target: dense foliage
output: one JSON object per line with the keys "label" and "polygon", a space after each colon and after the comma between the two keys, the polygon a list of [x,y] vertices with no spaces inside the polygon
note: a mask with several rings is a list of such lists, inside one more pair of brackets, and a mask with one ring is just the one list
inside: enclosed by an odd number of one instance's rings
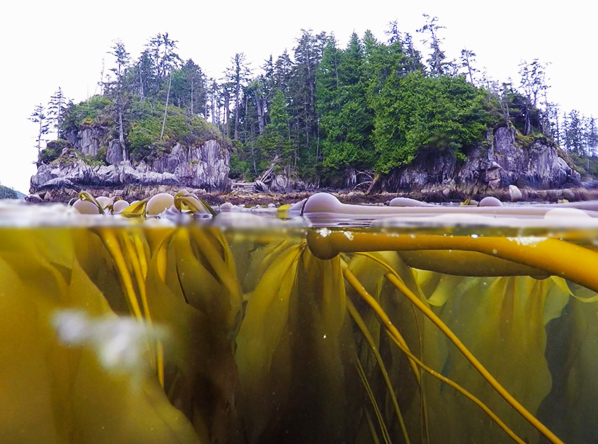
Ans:
{"label": "dense foliage", "polygon": [[[85,127],[103,127],[108,133],[108,138],[120,140],[124,157],[140,160],[171,148],[177,142],[189,146],[213,139],[232,140],[231,177],[251,180],[258,177],[266,170],[285,171],[319,184],[355,184],[359,174],[370,177],[410,163],[417,157],[447,151],[464,160],[469,148],[481,142],[488,130],[504,124],[514,127],[523,135],[543,134],[579,156],[591,155],[598,146],[598,133],[594,119],[584,118],[576,110],[562,116],[557,106],[547,100],[544,65],[537,60],[520,65],[520,84],[498,83],[481,74],[475,65],[475,53],[464,48],[459,61],[448,59],[442,47],[441,29],[436,17],[425,16],[426,22],[418,32],[423,34],[429,46],[426,60],[414,46],[412,36],[398,31],[396,22],[390,23],[387,42],[378,41],[368,30],[362,38],[353,33],[346,48],[340,48],[332,35],[303,30],[292,51],[268,59],[258,72],[252,70],[243,53],[234,54],[221,79],[209,79],[193,60],[182,61],[177,52],[177,42],[164,33],[151,38],[137,59],[133,61],[120,40],[114,43],[110,52],[114,58],[110,75],[101,74],[101,93],[79,104],[68,103],[60,88],[52,98],[46,123],[43,107],[37,106],[31,120],[38,124],[38,146],[50,123],[60,137],[67,139]],[[46,152],[45,161],[56,154]]]}

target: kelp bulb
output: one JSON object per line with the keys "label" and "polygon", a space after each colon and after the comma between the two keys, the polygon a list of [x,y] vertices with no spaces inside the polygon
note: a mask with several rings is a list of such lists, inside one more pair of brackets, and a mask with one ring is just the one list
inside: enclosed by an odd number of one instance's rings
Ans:
{"label": "kelp bulb", "polygon": [[147,214],[153,216],[158,215],[168,208],[174,204],[174,197],[167,193],[160,193],[155,195],[148,201],[147,206]]}
{"label": "kelp bulb", "polygon": [[414,199],[402,197],[397,197],[393,199],[389,202],[389,206],[407,207],[420,206],[430,206],[430,204]]}
{"label": "kelp bulb", "polygon": [[73,206],[79,213],[84,214],[99,214],[99,210],[97,206],[93,203],[88,201],[78,200],[73,204]]}
{"label": "kelp bulb", "polygon": [[103,209],[105,209],[110,205],[112,204],[113,200],[114,199],[110,198],[104,196],[100,196],[96,198],[96,201],[100,204]]}
{"label": "kelp bulb", "polygon": [[303,207],[303,213],[322,212],[332,212],[341,208],[343,205],[336,197],[330,194],[326,193],[318,193],[309,197],[307,201]]}
{"label": "kelp bulb", "polygon": [[117,200],[113,205],[113,210],[114,214],[118,214],[122,212],[123,210],[129,206],[129,204],[127,201],[123,200]]}
{"label": "kelp bulb", "polygon": [[490,196],[486,196],[488,197],[485,197],[480,201],[478,205],[479,207],[496,206],[501,206],[503,205],[501,201],[495,197]]}

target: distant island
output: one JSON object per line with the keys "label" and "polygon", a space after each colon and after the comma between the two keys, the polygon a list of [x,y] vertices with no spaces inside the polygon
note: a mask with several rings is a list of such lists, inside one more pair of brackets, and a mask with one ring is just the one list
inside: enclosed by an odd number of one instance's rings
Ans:
{"label": "distant island", "polygon": [[[182,186],[214,191],[227,191],[250,184],[256,191],[292,192],[323,188],[367,191],[410,192],[457,198],[495,191],[575,188],[598,173],[598,163],[593,155],[598,145],[598,133],[594,119],[581,116],[577,111],[563,113],[548,100],[544,64],[537,60],[521,64],[519,83],[493,81],[476,67],[474,51],[463,49],[459,60],[447,60],[440,35],[442,28],[435,17],[426,16],[420,32],[425,33],[430,52],[426,58],[414,45],[411,34],[399,32],[395,22],[391,22],[384,42],[368,31],[361,37],[354,33],[345,49],[338,46],[333,35],[302,30],[292,51],[267,59],[259,69],[252,70],[243,53],[235,54],[221,79],[208,78],[193,60],[182,61],[177,52],[177,42],[164,32],[150,38],[140,55],[133,59],[121,41],[115,41],[110,49],[112,68],[100,74],[101,93],[75,105],[59,88],[46,107],[39,103],[30,118],[37,127],[38,171],[31,179],[31,192],[92,187],[120,190],[127,186]],[[53,133],[57,136],[43,147],[43,140]]]}

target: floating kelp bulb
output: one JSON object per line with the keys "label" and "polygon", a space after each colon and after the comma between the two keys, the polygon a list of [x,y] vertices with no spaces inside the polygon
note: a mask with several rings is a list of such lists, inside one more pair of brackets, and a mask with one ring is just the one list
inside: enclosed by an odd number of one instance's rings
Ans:
{"label": "floating kelp bulb", "polygon": [[156,216],[158,215],[174,204],[174,197],[167,193],[160,193],[153,196],[147,203],[146,212],[148,216]]}
{"label": "floating kelp bulb", "polygon": [[389,206],[401,206],[399,207],[405,206],[409,207],[416,206],[430,206],[430,204],[414,199],[402,197],[396,197],[398,198],[394,198],[389,202]]}
{"label": "floating kelp bulb", "polygon": [[89,201],[79,200],[77,200],[73,205],[73,206],[79,213],[84,214],[99,214],[99,208],[93,203]]}
{"label": "floating kelp bulb", "polygon": [[300,215],[307,200],[308,199],[303,199],[289,206],[288,205],[284,205],[279,208],[279,211],[287,211],[289,215],[295,216],[296,215]]}
{"label": "floating kelp bulb", "polygon": [[113,199],[104,196],[100,196],[96,198],[96,200],[100,205],[103,209],[105,209],[113,203]]}
{"label": "floating kelp bulb", "polygon": [[343,205],[336,197],[330,194],[326,193],[318,193],[309,197],[307,201],[303,207],[303,213],[322,212],[333,212],[341,209]]}
{"label": "floating kelp bulb", "polygon": [[123,210],[129,206],[129,204],[127,201],[123,200],[117,200],[113,205],[113,212],[114,214],[118,214],[122,212]]}
{"label": "floating kelp bulb", "polygon": [[232,203],[228,202],[227,202],[220,205],[220,211],[223,212],[231,212],[233,208],[233,207]]}
{"label": "floating kelp bulb", "polygon": [[479,203],[478,206],[482,207],[491,206],[501,206],[503,205],[501,201],[495,197],[490,196],[486,196],[488,197],[484,197]]}
{"label": "floating kelp bulb", "polygon": [[562,218],[586,218],[591,219],[591,216],[586,212],[582,210],[573,208],[556,208],[548,210],[544,216],[545,219]]}

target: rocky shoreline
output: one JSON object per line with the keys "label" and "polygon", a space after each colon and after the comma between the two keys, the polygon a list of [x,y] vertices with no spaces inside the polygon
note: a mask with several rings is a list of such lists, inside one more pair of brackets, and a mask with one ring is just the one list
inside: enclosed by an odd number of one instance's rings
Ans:
{"label": "rocky shoreline", "polygon": [[303,182],[286,169],[275,169],[274,163],[254,183],[236,182],[230,179],[230,149],[215,140],[209,140],[198,146],[187,147],[177,144],[169,151],[138,163],[113,155],[120,152],[116,143],[103,140],[108,145],[107,164],[90,164],[87,157],[98,153],[89,147],[90,142],[96,149],[100,142],[84,131],[72,139],[70,148],[64,148],[58,158],[48,163],[39,163],[37,172],[31,179],[31,193],[37,195],[32,200],[50,202],[67,202],[83,190],[97,196],[120,197],[128,201],[141,199],[162,192],[174,194],[184,187],[214,206],[228,201],[236,205],[279,204],[293,202],[320,191],[334,193],[342,202],[382,204],[396,197],[407,197],[427,202],[442,203],[457,203],[492,196],[504,202],[539,202],[580,201],[598,198],[598,184],[583,184],[579,173],[572,168],[569,158],[554,143],[542,136],[524,137],[509,127],[500,127],[489,133],[486,141],[468,152],[466,160],[459,160],[446,151],[416,157],[409,165],[397,168],[386,174],[360,182],[357,174],[346,173],[353,179],[344,184],[345,189],[320,188]]}
{"label": "rocky shoreline", "polygon": [[[382,205],[397,197],[407,197],[431,203],[461,203],[468,199],[478,201],[487,196],[495,197],[504,202],[521,202],[554,203],[561,201],[584,201],[598,199],[598,189],[576,188],[542,190],[530,189],[515,190],[521,195],[501,189],[489,190],[484,193],[467,194],[462,190],[455,188],[438,189],[426,191],[400,192],[394,193],[385,191],[369,193],[363,191],[324,189],[289,193],[261,192],[255,192],[244,190],[234,190],[230,192],[209,192],[203,189],[187,188],[186,189],[200,197],[212,206],[217,206],[227,202],[237,205],[263,205],[272,204],[279,205],[296,202],[317,192],[328,192],[334,195],[343,203]],[[59,202],[66,203],[77,196],[82,191],[86,191],[96,196],[118,197],[130,201],[143,199],[162,192],[175,194],[183,187],[166,185],[153,186],[133,185],[127,185],[119,189],[102,187],[90,187],[82,189],[64,188],[54,188],[39,191],[32,200],[40,202]]]}

